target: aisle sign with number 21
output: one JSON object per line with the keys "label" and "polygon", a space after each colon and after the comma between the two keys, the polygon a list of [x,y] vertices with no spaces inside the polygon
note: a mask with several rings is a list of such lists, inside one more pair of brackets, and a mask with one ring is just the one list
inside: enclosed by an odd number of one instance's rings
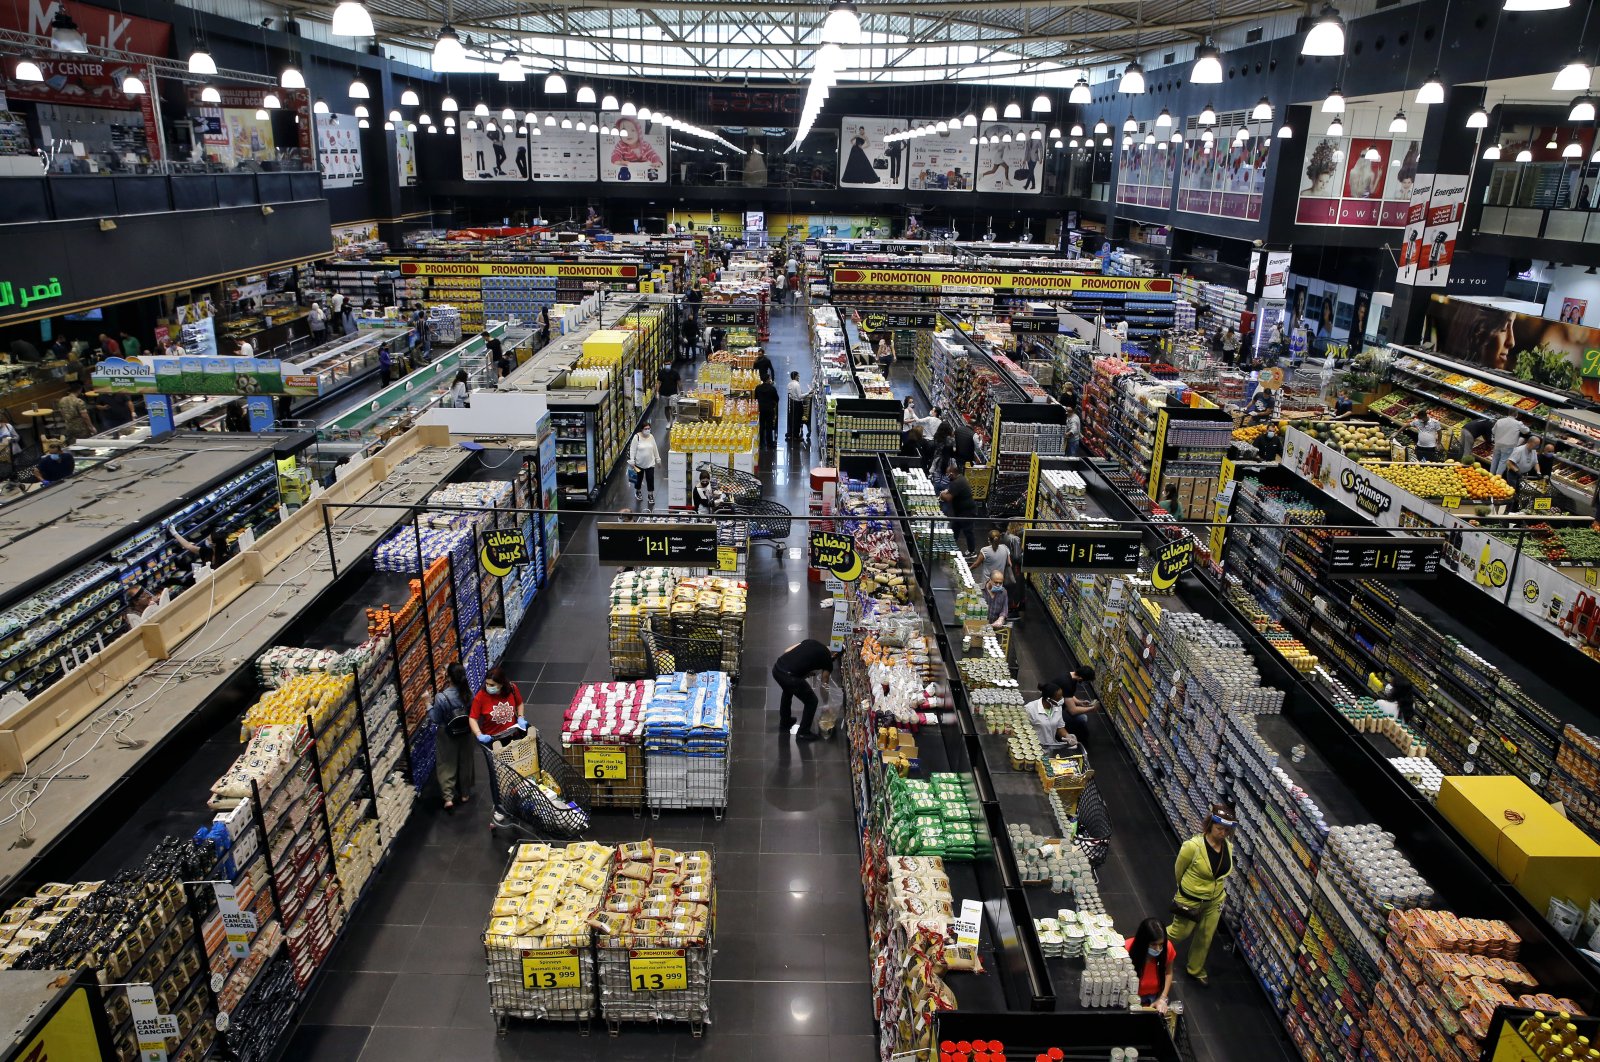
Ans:
{"label": "aisle sign with number 21", "polygon": [[630,950],[630,986],[634,992],[657,991],[674,991],[688,989],[685,951],[672,949]]}
{"label": "aisle sign with number 21", "polygon": [[577,949],[562,949],[553,951],[527,952],[522,953],[523,987],[529,990],[571,988],[580,987],[579,959]]}

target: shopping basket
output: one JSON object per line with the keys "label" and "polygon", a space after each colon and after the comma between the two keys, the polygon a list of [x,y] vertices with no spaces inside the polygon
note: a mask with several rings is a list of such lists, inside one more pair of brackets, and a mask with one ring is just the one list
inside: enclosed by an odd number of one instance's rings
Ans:
{"label": "shopping basket", "polygon": [[482,745],[494,807],[491,829],[511,829],[525,836],[545,840],[569,840],[579,837],[589,828],[592,796],[587,782],[565,762],[559,751],[545,743],[533,730],[526,735],[511,741]]}
{"label": "shopping basket", "polygon": [[755,475],[708,461],[698,463],[695,470],[709,472],[715,492],[726,496],[730,502],[736,505],[748,501],[759,500],[761,496],[761,482]]}
{"label": "shopping basket", "polygon": [[758,498],[736,505],[736,513],[748,517],[749,539],[752,549],[757,542],[773,547],[776,557],[782,562],[791,528],[793,515],[787,507],[777,502]]}
{"label": "shopping basket", "polygon": [[664,675],[679,671],[695,672],[726,670],[723,666],[724,648],[723,629],[716,624],[673,621],[671,632],[657,627],[656,617],[646,617],[641,633],[652,668],[651,675]]}
{"label": "shopping basket", "polygon": [[1075,837],[1076,846],[1084,852],[1092,868],[1097,871],[1108,857],[1112,834],[1112,826],[1108,810],[1095,782],[1090,779],[1078,799],[1077,814],[1078,827]]}

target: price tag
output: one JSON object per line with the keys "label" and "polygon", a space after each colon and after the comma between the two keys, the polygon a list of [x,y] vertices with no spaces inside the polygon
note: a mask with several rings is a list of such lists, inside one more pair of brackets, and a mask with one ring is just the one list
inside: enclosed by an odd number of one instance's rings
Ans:
{"label": "price tag", "polygon": [[600,780],[624,780],[627,776],[627,761],[626,750],[619,746],[595,746],[586,748],[584,752],[584,773],[586,778]]}
{"label": "price tag", "polygon": [[1447,510],[1454,510],[1460,508],[1463,499],[1459,496],[1445,496],[1442,500],[1442,506]]}
{"label": "price tag", "polygon": [[958,945],[976,948],[979,943],[982,919],[981,906],[976,900],[962,900],[960,916],[952,923]]}
{"label": "price tag", "polygon": [[1587,568],[1584,573],[1586,585],[1593,587],[1600,586],[1600,569],[1592,568]]}
{"label": "price tag", "polygon": [[1546,511],[1550,509],[1552,504],[1552,499],[1548,497],[1541,497],[1533,499],[1532,508],[1535,511]]}
{"label": "price tag", "polygon": [[629,968],[630,986],[633,992],[669,991],[685,990],[687,986],[686,953],[680,949],[630,950]]}
{"label": "price tag", "polygon": [[249,936],[258,929],[257,916],[252,912],[242,912],[237,899],[235,885],[225,882],[218,882],[213,885],[222,923],[226,934],[229,953],[233,958],[246,958],[250,950]]}
{"label": "price tag", "polygon": [[149,984],[132,984],[126,988],[141,1062],[166,1062],[168,1056],[166,1040],[180,1035],[176,1016],[159,1014],[153,987]]}
{"label": "price tag", "polygon": [[738,556],[736,548],[719,546],[717,550],[717,570],[724,572],[737,572]]}
{"label": "price tag", "polygon": [[524,989],[543,990],[580,987],[580,969],[577,949],[521,953]]}

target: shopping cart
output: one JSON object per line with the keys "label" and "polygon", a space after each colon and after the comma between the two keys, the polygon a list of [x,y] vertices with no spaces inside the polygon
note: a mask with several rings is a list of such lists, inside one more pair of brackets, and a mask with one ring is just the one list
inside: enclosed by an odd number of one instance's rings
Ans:
{"label": "shopping cart", "polygon": [[759,500],[761,496],[761,484],[757,476],[705,460],[696,466],[696,472],[705,471],[710,472],[713,488],[717,493],[726,497],[731,504],[737,505],[748,501]]}
{"label": "shopping cart", "polygon": [[[665,675],[680,671],[696,673],[706,671],[727,670],[724,666],[724,631],[718,624],[673,621],[670,631],[658,628],[656,617],[647,617],[641,632],[649,660],[653,665],[652,675]],[[730,677],[736,677],[736,671],[730,671]]]}
{"label": "shopping cart", "polygon": [[759,498],[737,504],[734,511],[749,518],[749,540],[752,550],[757,543],[771,546],[777,559],[782,563],[791,529],[793,515],[787,507],[777,502]]}
{"label": "shopping cart", "polygon": [[534,730],[507,742],[482,745],[494,808],[491,829],[510,829],[522,835],[543,840],[570,840],[581,836],[589,828],[592,794],[581,774],[565,762],[560,752],[540,739]]}

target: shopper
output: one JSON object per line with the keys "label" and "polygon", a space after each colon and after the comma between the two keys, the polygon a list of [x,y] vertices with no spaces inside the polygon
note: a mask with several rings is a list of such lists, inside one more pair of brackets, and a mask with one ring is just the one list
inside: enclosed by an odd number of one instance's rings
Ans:
{"label": "shopper", "polygon": [[1069,671],[1066,675],[1055,680],[1055,684],[1061,688],[1064,701],[1063,725],[1078,740],[1079,744],[1087,748],[1089,741],[1087,722],[1084,717],[1099,708],[1098,701],[1078,695],[1083,685],[1094,681],[1098,672],[1091,666],[1083,665]]}
{"label": "shopper", "polygon": [[805,434],[805,387],[800,386],[800,374],[790,368],[789,379],[789,424],[784,425],[786,432],[785,438],[792,443],[798,443]]}
{"label": "shopper", "polygon": [[143,348],[141,342],[126,329],[120,329],[119,333],[122,356],[127,359],[132,359],[140,356]]}
{"label": "shopper", "polygon": [[708,343],[708,351],[713,352],[726,349],[726,330],[719,325],[711,328],[709,332]]}
{"label": "shopper", "polygon": [[327,318],[319,303],[312,302],[308,314],[308,321],[313,345],[320,345],[326,341],[327,331]]}
{"label": "shopper", "polygon": [[4,462],[7,476],[16,473],[16,464],[24,448],[20,433],[12,421],[11,413],[0,408],[0,461]]}
{"label": "shopper", "polygon": [[242,399],[230,402],[225,409],[223,431],[230,433],[246,433],[250,432],[249,415],[245,403]]}
{"label": "shopper", "polygon": [[469,408],[470,379],[465,369],[458,369],[451,386],[441,404],[456,408]]}
{"label": "shopper", "polygon": [[79,354],[75,349],[68,349],[65,355],[64,375],[69,379],[76,379],[86,390],[92,386],[92,377],[93,369]]}
{"label": "shopper", "polygon": [[75,458],[65,450],[66,441],[58,437],[46,437],[43,442],[43,455],[34,467],[34,478],[43,485],[48,486],[71,477],[75,469]]}
{"label": "shopper", "polygon": [[1416,433],[1417,441],[1416,448],[1417,460],[1424,462],[1436,462],[1440,459],[1439,444],[1443,426],[1434,412],[1430,409],[1419,413],[1409,422],[1408,427]]}
{"label": "shopper", "polygon": [[902,431],[908,430],[914,424],[918,423],[921,419],[916,411],[913,396],[909,394],[903,399],[902,416]]}
{"label": "shopper", "polygon": [[1025,705],[1025,710],[1037,733],[1039,743],[1048,749],[1071,742],[1071,733],[1065,722],[1065,695],[1061,686],[1054,682],[1045,682],[1040,689],[1041,696]]}
{"label": "shopper", "polygon": [[[893,349],[888,336],[884,335],[878,340],[875,353],[875,361],[881,373],[887,374],[895,359]],[[910,403],[910,395],[906,400]]]}
{"label": "shopper", "polygon": [[1186,518],[1182,504],[1178,485],[1174,482],[1170,482],[1163,493],[1162,506],[1174,519],[1181,522]]}
{"label": "shopper", "polygon": [[342,335],[345,331],[344,324],[344,310],[346,298],[342,292],[335,291],[328,302],[331,314],[331,320],[330,325],[336,334]]}
{"label": "shopper", "polygon": [[763,348],[758,348],[752,367],[757,374],[758,378],[769,377],[775,378],[775,369],[773,363]]}
{"label": "shopper", "polygon": [[696,356],[700,335],[700,327],[696,318],[691,314],[684,325],[682,331],[683,349],[685,358],[692,361]]}
{"label": "shopper", "polygon": [[241,340],[237,343],[235,351],[236,356],[243,358],[253,358],[255,355],[254,346],[247,340]]}
{"label": "shopper", "polygon": [[1275,462],[1282,456],[1283,442],[1278,432],[1278,424],[1276,418],[1268,421],[1265,433],[1256,441],[1255,445],[1260,459],[1264,462]]}
{"label": "shopper", "polygon": [[1074,456],[1078,454],[1081,441],[1082,425],[1081,417],[1075,407],[1068,406],[1064,427],[1064,433],[1066,444],[1066,451],[1069,456]]}
{"label": "shopper", "polygon": [[681,378],[678,369],[670,362],[664,362],[658,371],[658,388],[665,410],[666,424],[670,427],[674,421],[678,407],[678,395],[680,390]]}
{"label": "shopper", "polygon": [[447,667],[447,685],[436,694],[430,708],[430,717],[435,726],[436,771],[445,811],[452,813],[457,803],[468,803],[475,779],[475,758],[479,755],[474,745],[470,706],[473,700],[466,671],[461,662],[455,661]]}
{"label": "shopper", "polygon": [[712,514],[727,501],[727,496],[714,485],[710,470],[701,469],[698,474],[694,494],[695,510],[700,513]]}
{"label": "shopper", "polygon": [[1221,341],[1222,351],[1222,357],[1225,364],[1232,366],[1236,361],[1240,347],[1240,338],[1231,325],[1226,328]]}
{"label": "shopper", "polygon": [[1335,402],[1334,411],[1336,419],[1341,419],[1349,415],[1353,409],[1353,403],[1349,395],[1348,391],[1340,390]]}
{"label": "shopper", "polygon": [[777,444],[777,430],[779,399],[779,393],[770,376],[763,378],[755,389],[754,394],[758,409],[760,444],[762,448],[773,449]]}
{"label": "shopper", "polygon": [[934,445],[924,434],[924,429],[919,421],[902,433],[898,456],[911,458],[921,467],[927,467],[931,461],[934,453]]}
{"label": "shopper", "polygon": [[1003,571],[995,571],[982,586],[982,593],[987,606],[987,621],[990,626],[997,628],[1003,627],[1008,623],[1010,599],[1004,584],[1005,578]]}
{"label": "shopper", "polygon": [[788,648],[774,661],[771,675],[782,691],[780,702],[780,733],[787,733],[794,724],[791,704],[798,697],[803,709],[796,738],[800,740],[813,740],[819,737],[813,726],[819,701],[808,680],[813,675],[821,675],[820,684],[826,688],[840,654],[832,651],[820,641],[807,638]]}
{"label": "shopper", "polygon": [[524,714],[524,700],[515,684],[508,680],[502,667],[497,666],[487,673],[483,687],[471,702],[468,724],[478,743],[489,744],[500,738],[513,740],[526,734],[528,727]]}
{"label": "shopper", "polygon": [[980,584],[987,582],[993,574],[1000,574],[1003,579],[1008,575],[1012,561],[1012,554],[1004,542],[1001,530],[995,528],[988,532],[987,544],[982,547],[977,556],[970,564]]}
{"label": "shopper", "polygon": [[377,354],[381,386],[387,387],[392,381],[392,357],[386,343],[380,346]]}
{"label": "shopper", "polygon": [[1182,942],[1192,937],[1186,962],[1186,972],[1203,986],[1210,983],[1205,963],[1226,894],[1226,881],[1233,869],[1233,855],[1230,837],[1237,824],[1233,810],[1227,804],[1213,804],[1199,834],[1185,841],[1181,847],[1175,865],[1176,892],[1172,904],[1173,921],[1166,928],[1167,937],[1176,942]]}
{"label": "shopper", "polygon": [[956,456],[954,429],[952,424],[945,422],[940,425],[932,440],[932,459],[928,468],[930,476],[943,476],[943,471]]}
{"label": "shopper", "polygon": [[1327,399],[1333,388],[1333,382],[1336,371],[1336,356],[1331,350],[1326,355],[1319,373],[1319,399],[1326,404]]}
{"label": "shopper", "polygon": [[1554,443],[1546,443],[1538,456],[1538,475],[1547,477],[1553,473],[1557,460],[1556,447]]}
{"label": "shopper", "polygon": [[95,414],[99,422],[107,430],[127,424],[134,418],[129,395],[121,393],[109,393],[102,391],[96,397],[94,403]]}
{"label": "shopper", "polygon": [[1125,947],[1139,976],[1138,989],[1141,1004],[1153,1008],[1159,1013],[1165,1014],[1174,977],[1176,950],[1165,929],[1156,918],[1147,918],[1141,924],[1134,937],[1125,939]]}
{"label": "shopper", "polygon": [[965,464],[953,461],[949,471],[950,479],[949,486],[939,495],[940,499],[948,508],[948,515],[952,518],[955,539],[966,546],[965,552],[970,555],[976,552],[976,533],[974,522],[977,514],[975,500],[965,474]]}
{"label": "shopper", "polygon": [[648,499],[648,507],[653,509],[655,504],[655,473],[660,457],[650,422],[644,421],[629,446],[629,468],[633,475],[636,504]]}
{"label": "shopper", "polygon": [[[103,356],[109,357],[121,357],[122,353],[120,344],[107,333],[102,333],[97,336]],[[35,350],[35,357],[30,360],[39,360]]]}
{"label": "shopper", "polygon": [[1010,521],[1000,539],[1010,554],[1010,562],[1007,573],[1006,585],[1010,599],[1011,615],[1015,617],[1022,612],[1025,586],[1023,578],[1022,559],[1022,541],[1023,525],[1021,521]]}
{"label": "shopper", "polygon": [[[225,531],[215,530],[201,542],[192,542],[184,537],[175,527],[169,526],[168,530],[175,543],[188,557],[193,565],[213,570],[220,566],[233,556],[234,547]],[[201,573],[190,572],[196,575]]]}
{"label": "shopper", "polygon": [[70,380],[68,392],[57,401],[57,412],[62,419],[64,436],[69,446],[81,438],[86,438],[95,434],[95,428],[91,418],[88,406],[83,396],[83,384],[77,380]]}
{"label": "shopper", "polygon": [[1459,459],[1464,463],[1473,460],[1472,452],[1476,441],[1491,438],[1495,422],[1494,418],[1482,417],[1467,421],[1462,427],[1459,434],[1460,444]]}
{"label": "shopper", "polygon": [[1543,443],[1539,435],[1529,435],[1508,456],[1506,469],[1504,474],[1507,481],[1512,487],[1518,487],[1525,477],[1537,474],[1539,449]]}
{"label": "shopper", "polygon": [[1492,474],[1500,475],[1504,473],[1509,456],[1527,430],[1519,419],[1507,413],[1496,419],[1490,432],[1493,448],[1490,470]]}

